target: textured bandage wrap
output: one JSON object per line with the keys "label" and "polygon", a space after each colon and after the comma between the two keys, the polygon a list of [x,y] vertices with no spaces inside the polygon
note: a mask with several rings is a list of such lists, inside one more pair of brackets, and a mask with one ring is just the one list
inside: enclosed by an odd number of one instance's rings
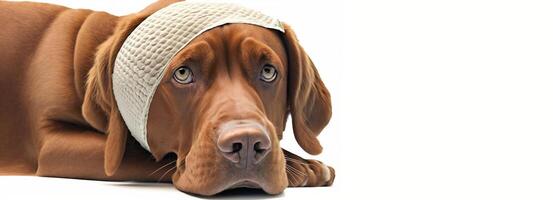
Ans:
{"label": "textured bandage wrap", "polygon": [[156,90],[172,58],[192,40],[203,32],[215,27],[231,23],[242,23],[251,24],[284,32],[281,23],[277,20],[254,10],[242,7],[234,4],[222,3],[212,3],[178,2],[160,10],[148,17],[126,38],[117,55],[112,76],[113,90],[119,111],[132,135],[146,150],[150,151],[147,139],[147,124],[150,105]]}

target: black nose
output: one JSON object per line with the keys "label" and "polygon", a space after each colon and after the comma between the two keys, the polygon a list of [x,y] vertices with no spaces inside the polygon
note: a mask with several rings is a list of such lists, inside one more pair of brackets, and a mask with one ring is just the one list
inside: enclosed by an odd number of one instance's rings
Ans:
{"label": "black nose", "polygon": [[227,159],[241,167],[257,164],[264,159],[271,149],[271,143],[266,129],[257,122],[247,121],[231,121],[222,125],[220,129],[217,141],[217,145],[223,156]]}

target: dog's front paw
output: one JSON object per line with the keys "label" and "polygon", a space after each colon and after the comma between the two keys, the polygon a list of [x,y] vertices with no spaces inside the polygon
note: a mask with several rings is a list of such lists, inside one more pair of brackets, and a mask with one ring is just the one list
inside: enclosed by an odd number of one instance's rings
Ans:
{"label": "dog's front paw", "polygon": [[288,177],[289,187],[307,187],[328,186],[332,185],[334,181],[335,175],[335,169],[319,161],[315,160],[308,160],[287,158],[286,164],[287,166],[286,168]]}

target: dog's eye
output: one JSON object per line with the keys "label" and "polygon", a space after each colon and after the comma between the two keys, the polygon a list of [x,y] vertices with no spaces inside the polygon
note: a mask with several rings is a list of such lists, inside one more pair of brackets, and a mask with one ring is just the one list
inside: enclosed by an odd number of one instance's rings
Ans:
{"label": "dog's eye", "polygon": [[271,65],[267,64],[265,65],[264,65],[261,71],[261,80],[265,81],[266,82],[271,82],[275,80],[277,76],[277,70]]}
{"label": "dog's eye", "polygon": [[183,84],[187,84],[193,82],[193,74],[189,67],[183,66],[181,66],[174,72],[173,77],[177,82]]}

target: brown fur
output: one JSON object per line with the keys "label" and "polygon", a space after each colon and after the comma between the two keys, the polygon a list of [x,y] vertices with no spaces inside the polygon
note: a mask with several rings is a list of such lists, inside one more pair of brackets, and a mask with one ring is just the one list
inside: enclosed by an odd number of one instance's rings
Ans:
{"label": "brown fur", "polygon": [[[306,160],[279,148],[278,142],[282,137],[287,116],[291,113],[295,137],[302,148],[310,154],[318,154],[323,150],[316,137],[327,124],[331,116],[330,97],[313,64],[299,44],[291,28],[286,25],[284,34],[251,25],[235,24],[214,28],[195,39],[173,59],[153,98],[148,121],[148,137],[151,153],[147,152],[132,138],[118,110],[112,93],[111,78],[115,56],[127,36],[149,15],[175,1],[158,1],[136,14],[118,17],[103,12],[69,9],[48,4],[0,2],[0,170],[0,174],[17,174],[107,180],[171,181],[182,191],[206,195],[212,195],[230,187],[242,178],[252,176],[267,193],[281,193],[286,186],[320,186],[333,184],[334,170],[318,161]],[[224,162],[214,146],[214,131],[220,123],[231,119],[254,119],[269,129],[273,150],[255,171],[241,171]],[[202,68],[194,74],[200,77],[192,89],[176,84],[172,79],[172,71],[192,59],[201,60]],[[258,72],[256,67],[261,58],[268,60],[279,70],[279,78],[271,87],[251,78]]]}

